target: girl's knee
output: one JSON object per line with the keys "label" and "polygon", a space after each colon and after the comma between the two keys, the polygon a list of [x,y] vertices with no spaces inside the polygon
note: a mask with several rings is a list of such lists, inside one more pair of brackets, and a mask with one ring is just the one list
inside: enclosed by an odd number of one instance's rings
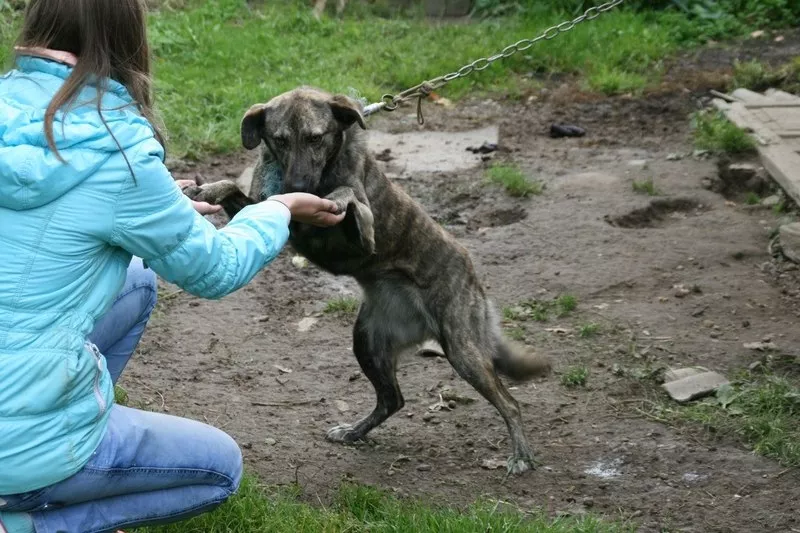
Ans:
{"label": "girl's knee", "polygon": [[127,271],[125,286],[122,293],[130,292],[135,290],[142,294],[142,299],[143,315],[149,316],[157,303],[157,277],[154,271],[148,268],[145,268],[143,262],[140,258],[134,257],[131,261]]}

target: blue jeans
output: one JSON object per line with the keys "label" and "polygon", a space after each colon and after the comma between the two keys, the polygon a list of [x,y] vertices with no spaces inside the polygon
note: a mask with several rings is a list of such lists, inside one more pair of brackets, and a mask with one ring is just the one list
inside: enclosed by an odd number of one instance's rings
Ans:
{"label": "blue jeans", "polygon": [[[238,487],[242,476],[242,455],[235,441],[222,431],[196,421],[113,405],[106,435],[87,465],[77,474],[57,484],[30,493],[1,497],[6,503],[0,511],[30,513],[37,533],[100,533],[125,527],[161,524],[181,520],[213,509],[234,493]],[[153,272],[143,268],[142,261],[134,258],[129,268],[126,283],[109,312],[98,321],[90,337],[104,355],[114,382],[119,378],[141,337],[156,301],[156,278]]]}

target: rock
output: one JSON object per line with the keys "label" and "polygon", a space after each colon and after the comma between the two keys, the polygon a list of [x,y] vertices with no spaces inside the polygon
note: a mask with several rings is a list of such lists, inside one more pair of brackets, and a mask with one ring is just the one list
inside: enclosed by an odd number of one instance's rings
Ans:
{"label": "rock", "polygon": [[297,255],[293,256],[291,261],[293,265],[297,268],[306,268],[309,264],[308,260],[304,257],[300,255]]}
{"label": "rock", "polygon": [[715,372],[701,372],[703,373],[688,376],[677,380],[664,383],[662,386],[673,399],[679,402],[686,402],[712,394],[721,386],[730,383],[725,377]]}
{"label": "rock", "polygon": [[265,444],[269,445],[267,446],[272,446],[276,445],[277,441],[276,439],[272,438],[269,438],[265,439]]}
{"label": "rock", "polygon": [[334,403],[339,412],[344,413],[350,411],[349,405],[345,401],[341,400],[335,400]]}
{"label": "rock", "polygon": [[703,322],[703,326],[706,328],[713,328],[715,324],[714,323],[713,321],[708,320],[704,320]]}
{"label": "rock", "polygon": [[492,470],[499,469],[507,467],[507,462],[502,460],[492,459],[486,459],[482,461],[481,466],[482,468]]}
{"label": "rock", "polygon": [[699,374],[706,372],[706,369],[699,367],[688,367],[686,368],[670,369],[665,372],[664,377],[665,382],[677,381],[686,377]]}
{"label": "rock", "polygon": [[496,143],[484,142],[481,146],[475,147],[469,146],[466,150],[471,152],[475,154],[488,154],[494,152],[498,149],[498,145]]}
{"label": "rock", "polygon": [[550,138],[575,137],[583,137],[587,132],[582,128],[574,125],[564,124],[552,124],[550,128]]}
{"label": "rock", "polygon": [[361,378],[362,373],[357,371],[355,372],[354,372],[349,376],[348,381],[352,382]]}
{"label": "rock", "polygon": [[648,164],[648,160],[631,160],[627,162],[628,166],[637,167],[643,169],[647,168]]}
{"label": "rock", "polygon": [[789,223],[781,226],[779,232],[781,248],[784,256],[795,263],[800,263],[800,223]]}
{"label": "rock", "polygon": [[780,204],[781,200],[780,196],[776,195],[772,195],[762,199],[761,204],[762,206],[770,208],[774,207]]}
{"label": "rock", "polygon": [[255,318],[256,321],[261,323],[266,322],[270,320],[270,316],[268,315],[263,315]]}
{"label": "rock", "polygon": [[434,420],[436,418],[435,417],[432,413],[428,412],[427,412],[423,414],[422,419],[422,420],[426,422],[430,422]]}
{"label": "rock", "polygon": [[685,288],[683,284],[673,285],[673,293],[676,298],[682,298],[686,296],[691,292],[690,290]]}
{"label": "rock", "polygon": [[683,155],[678,153],[670,153],[666,156],[666,160],[671,161],[675,161],[683,159]]}
{"label": "rock", "polygon": [[416,468],[416,470],[421,471],[428,471],[432,470],[432,466],[428,464],[422,463],[424,464],[419,464]]}
{"label": "rock", "polygon": [[292,370],[288,368],[278,365],[272,365],[282,374],[288,374],[292,373]]}
{"label": "rock", "polygon": [[777,350],[777,346],[773,343],[769,341],[765,342],[757,342],[745,343],[744,348],[757,351],[772,351]]}
{"label": "rock", "polygon": [[300,332],[308,332],[318,321],[318,319],[313,317],[305,317],[298,322],[297,331]]}

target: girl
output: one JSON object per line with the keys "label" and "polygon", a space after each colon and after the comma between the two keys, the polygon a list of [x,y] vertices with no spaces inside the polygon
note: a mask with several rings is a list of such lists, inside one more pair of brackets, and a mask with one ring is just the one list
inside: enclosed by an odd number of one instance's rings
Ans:
{"label": "girl", "polygon": [[179,520],[207,511],[227,499],[237,489],[242,473],[241,453],[235,442],[221,431],[198,422],[114,405],[113,387],[138,343],[156,300],[155,273],[197,296],[217,299],[245,285],[280,252],[287,239],[290,219],[322,226],[337,224],[343,217],[332,202],[307,194],[278,195],[244,210],[219,232],[201,215],[219,208],[190,202],[165,168],[162,137],[154,121],[151,96],[150,61],[145,31],[146,11],[143,0],[31,0],[26,10],[14,69],[0,79],[0,392],[0,533],[92,533]]}

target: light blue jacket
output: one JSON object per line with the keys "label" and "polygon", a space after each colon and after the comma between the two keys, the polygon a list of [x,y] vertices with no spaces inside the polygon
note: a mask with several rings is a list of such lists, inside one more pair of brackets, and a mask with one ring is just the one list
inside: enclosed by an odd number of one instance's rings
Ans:
{"label": "light blue jacket", "polygon": [[102,102],[104,120],[125,152],[136,176],[134,180],[121,153],[96,111],[96,88],[86,86],[77,101],[81,105],[65,115],[58,112],[53,129],[60,154],[69,164],[63,165],[46,145],[43,127],[46,106],[70,72],[70,67],[52,61],[24,56],[17,59],[17,68],[0,78],[0,496],[42,488],[69,477],[84,466],[103,437],[113,397],[112,385],[103,357],[86,340],[96,320],[108,309],[123,283],[132,254],[140,257],[161,277],[200,297],[219,298],[245,285],[280,252],[288,238],[289,211],[279,202],[266,202],[245,208],[221,231],[193,210],[191,202],[183,196],[163,163],[163,152],[146,120],[138,114],[126,89],[112,80]]}

